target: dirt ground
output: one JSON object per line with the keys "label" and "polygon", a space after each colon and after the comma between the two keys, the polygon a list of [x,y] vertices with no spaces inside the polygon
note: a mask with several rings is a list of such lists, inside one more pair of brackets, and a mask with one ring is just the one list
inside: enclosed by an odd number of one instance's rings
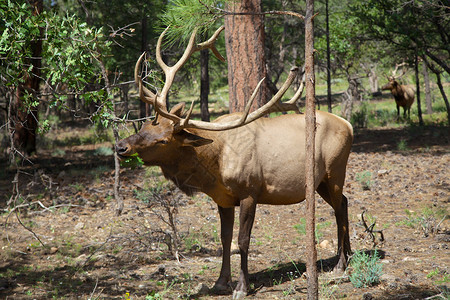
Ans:
{"label": "dirt ground", "polygon": [[[56,156],[49,151],[41,151],[33,166],[24,169],[20,179],[24,195],[28,195],[21,208],[12,212],[4,211],[0,218],[2,226],[0,260],[0,298],[8,299],[229,299],[231,295],[216,295],[210,290],[218,276],[221,264],[219,235],[220,227],[216,205],[207,197],[200,194],[191,198],[166,188],[156,189],[161,176],[156,168],[123,169],[121,191],[125,201],[125,208],[121,216],[115,216],[113,191],[113,164],[111,156],[96,156],[94,150],[106,144],[88,147],[66,146],[64,156]],[[450,128],[434,127],[414,128],[358,130],[349,162],[345,190],[349,203],[352,250],[370,251],[376,248],[383,267],[381,282],[372,287],[355,288],[346,276],[338,276],[330,272],[336,250],[336,229],[332,210],[317,194],[317,210],[318,266],[320,271],[319,290],[321,299],[448,299],[450,284],[450,221],[448,215],[450,196]],[[305,263],[306,258],[304,233],[305,203],[289,206],[259,206],[252,234],[249,258],[251,290],[246,299],[306,299]],[[149,191],[158,191],[170,196],[179,206],[172,211],[180,240],[179,262],[166,245],[171,245],[167,214],[156,202],[145,198]],[[13,173],[5,172],[0,181],[0,203],[3,208],[10,193]],[[364,229],[360,217],[364,211],[368,226],[375,222],[375,229],[383,232],[384,240],[375,232],[374,240]],[[235,250],[232,259],[233,284],[238,279],[240,256]]]}

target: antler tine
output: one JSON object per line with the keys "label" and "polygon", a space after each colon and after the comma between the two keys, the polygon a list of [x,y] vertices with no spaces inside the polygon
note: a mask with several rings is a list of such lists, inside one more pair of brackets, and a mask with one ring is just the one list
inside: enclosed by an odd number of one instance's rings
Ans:
{"label": "antler tine", "polygon": [[399,64],[396,64],[396,66],[394,70],[392,71],[392,75],[393,79],[399,78],[405,74],[406,70],[403,69],[403,74],[399,76],[396,76],[396,74],[398,70],[399,67],[402,67],[407,64],[405,63],[407,62],[403,62]]}
{"label": "antler tine", "polygon": [[287,104],[295,104],[301,97],[304,89],[305,83],[305,67],[303,67],[302,70],[302,74],[301,83],[299,87],[294,95],[290,100],[285,102]]}
{"label": "antler tine", "polygon": [[[244,117],[239,118],[227,123],[214,123],[192,120],[187,121],[189,122],[183,122],[182,127],[180,123],[179,129],[188,128],[194,128],[207,130],[214,131],[221,131],[236,128],[247,124],[271,112],[272,106],[276,104],[281,98],[285,93],[289,87],[292,83],[298,71],[298,67],[292,67],[288,76],[288,77],[278,92],[273,96],[269,102],[255,111],[247,115],[244,112]],[[259,88],[262,82],[260,81],[253,94],[256,94],[256,92]]]}
{"label": "antler tine", "polygon": [[155,94],[143,86],[141,75],[140,77],[139,73],[140,69],[140,65],[145,56],[146,52],[142,53],[137,62],[135,66],[134,76],[135,78],[135,82],[139,88],[139,92],[141,100],[147,103],[154,105],[155,103],[156,98],[156,94]]}
{"label": "antler tine", "polygon": [[202,43],[198,44],[196,48],[195,47],[195,51],[199,51],[209,48],[218,59],[222,61],[225,61],[224,57],[219,53],[215,46],[215,42],[217,39],[219,35],[225,28],[224,26],[220,26],[211,37],[210,39]]}
{"label": "antler tine", "polygon": [[[198,45],[195,45],[195,40],[197,29],[195,29],[192,33],[187,46],[182,56],[176,64],[170,67],[163,61],[161,54],[161,49],[163,38],[169,27],[168,27],[163,31],[158,39],[156,50],[156,58],[157,62],[165,74],[165,83],[160,95],[155,95],[154,102],[155,111],[163,117],[173,120],[175,128],[182,128],[188,123],[193,107],[193,102],[190,107],[187,118],[183,119],[175,115],[168,113],[165,101],[167,97],[169,90],[173,83],[177,71],[185,64],[188,59],[194,52],[208,48],[211,49],[218,59],[224,61],[224,59],[216,49],[214,43],[223,29],[225,28],[223,26],[219,28],[209,40]],[[146,92],[143,88],[144,93]]]}
{"label": "antler tine", "polygon": [[157,102],[158,105],[167,111],[165,100],[167,97],[169,90],[173,83],[174,78],[176,73],[182,66],[187,60],[191,54],[192,49],[194,45],[196,30],[192,33],[190,38],[189,43],[183,55],[180,59],[174,66],[170,67],[166,64],[164,62],[161,55],[161,47],[163,38],[166,32],[168,31],[169,27],[167,27],[161,34],[158,40],[156,50],[156,58],[157,62],[163,71],[165,75],[165,83],[161,93],[160,101]]}
{"label": "antler tine", "polygon": [[[171,120],[175,122],[180,122],[181,118],[175,115],[168,113],[167,110],[161,108],[158,99],[159,97],[144,86],[141,76],[139,75],[139,71],[140,65],[145,56],[145,51],[139,58],[135,66],[135,81],[138,86],[139,90],[139,94],[141,101],[153,105],[155,109],[156,113]],[[164,107],[165,109],[165,104]]]}
{"label": "antler tine", "polygon": [[183,55],[180,59],[174,66],[170,67],[163,61],[161,53],[161,48],[163,39],[166,32],[168,31],[169,27],[167,27],[161,34],[158,39],[156,50],[156,61],[163,71],[165,75],[165,83],[162,89],[161,94],[157,96],[155,95],[153,102],[155,110],[158,114],[173,121],[175,124],[179,124],[183,119],[175,115],[168,113],[165,101],[167,97],[169,90],[173,83],[174,78],[176,73],[188,59],[192,53],[192,49],[194,46],[196,30],[192,33],[187,47],[185,50]]}
{"label": "antler tine", "polygon": [[277,102],[281,100],[282,97],[290,86],[295,78],[298,72],[298,67],[295,66],[290,69],[290,72],[286,80],[282,86],[279,90],[271,99],[271,100],[261,107],[249,115],[245,123],[249,123],[253,121],[270,112],[272,106],[276,104]]}
{"label": "antler tine", "polygon": [[262,83],[265,79],[265,76],[264,78],[260,80],[253,92],[244,110],[244,112],[241,118],[240,123],[244,123],[247,118],[248,114],[249,114],[250,110],[258,91],[259,90]]}

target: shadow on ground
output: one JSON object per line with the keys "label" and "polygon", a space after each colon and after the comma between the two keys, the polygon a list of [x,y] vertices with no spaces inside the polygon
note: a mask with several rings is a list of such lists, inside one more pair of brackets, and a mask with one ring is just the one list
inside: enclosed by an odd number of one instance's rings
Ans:
{"label": "shadow on ground", "polygon": [[442,153],[450,151],[450,127],[438,126],[425,126],[421,127],[417,126],[409,126],[411,127],[397,128],[359,129],[355,129],[355,136],[352,151],[355,152],[375,152],[398,151],[404,152],[411,151],[422,151],[424,152],[431,151],[435,153]]}

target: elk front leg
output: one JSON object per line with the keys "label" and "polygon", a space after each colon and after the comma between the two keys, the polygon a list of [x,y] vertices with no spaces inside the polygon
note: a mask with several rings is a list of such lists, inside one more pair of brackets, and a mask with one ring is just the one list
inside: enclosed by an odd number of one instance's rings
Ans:
{"label": "elk front leg", "polygon": [[246,296],[248,288],[249,283],[248,268],[248,252],[251,232],[255,216],[256,208],[256,201],[254,197],[249,196],[249,197],[245,199],[240,201],[240,224],[238,242],[240,252],[241,260],[241,267],[239,280],[236,288],[233,293],[233,299],[240,299]]}
{"label": "elk front leg", "polygon": [[234,207],[230,208],[223,208],[218,206],[221,224],[221,239],[223,251],[222,256],[222,265],[220,275],[213,288],[214,291],[221,294],[230,292],[231,274],[230,256],[231,254],[231,245],[233,232],[234,218],[234,214],[235,210]]}

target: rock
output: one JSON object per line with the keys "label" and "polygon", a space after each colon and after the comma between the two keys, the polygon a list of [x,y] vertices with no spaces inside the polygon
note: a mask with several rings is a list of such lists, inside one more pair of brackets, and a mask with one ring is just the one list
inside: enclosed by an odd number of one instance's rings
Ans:
{"label": "rock", "polygon": [[76,224],[74,228],[76,230],[80,230],[84,228],[85,226],[86,225],[82,222],[80,222]]}
{"label": "rock", "polygon": [[197,295],[205,295],[209,293],[209,289],[205,284],[201,283],[197,285],[193,290],[194,294]]}
{"label": "rock", "polygon": [[380,281],[385,282],[392,282],[396,281],[396,277],[392,275],[388,274],[382,274],[380,277]]}
{"label": "rock", "polygon": [[88,256],[85,254],[83,254],[75,258],[75,261],[78,266],[79,266],[85,263],[86,260]]}
{"label": "rock", "polygon": [[158,268],[158,273],[162,275],[165,274],[166,270],[166,266],[164,265],[159,265]]}
{"label": "rock", "polygon": [[394,290],[398,289],[398,283],[396,282],[390,282],[386,287],[387,290]]}
{"label": "rock", "polygon": [[325,248],[329,248],[331,246],[331,242],[328,240],[323,240],[323,241],[319,243],[319,247],[325,249]]}
{"label": "rock", "polygon": [[373,295],[371,293],[367,292],[363,294],[362,299],[365,300],[370,300],[375,299]]}
{"label": "rock", "polygon": [[384,175],[389,174],[390,172],[389,170],[381,169],[383,170],[379,170],[377,173],[378,176],[381,177]]}
{"label": "rock", "polygon": [[406,257],[402,259],[404,260],[402,261],[415,261],[419,259],[412,257]]}

